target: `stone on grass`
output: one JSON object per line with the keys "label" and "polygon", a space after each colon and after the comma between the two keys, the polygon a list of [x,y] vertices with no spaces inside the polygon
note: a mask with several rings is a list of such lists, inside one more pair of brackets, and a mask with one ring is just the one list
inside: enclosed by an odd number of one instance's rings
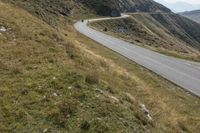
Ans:
{"label": "stone on grass", "polygon": [[0,27],[0,32],[6,32],[8,30],[3,26]]}
{"label": "stone on grass", "polygon": [[110,98],[116,102],[119,102],[119,99],[113,96],[109,96]]}
{"label": "stone on grass", "polygon": [[148,119],[148,120],[152,121],[152,117],[150,115],[149,111],[144,104],[140,104],[141,109],[144,114],[145,114]]}
{"label": "stone on grass", "polygon": [[99,89],[100,88],[96,88],[95,91],[98,93],[103,94],[104,93],[103,90]]}
{"label": "stone on grass", "polygon": [[43,133],[45,133],[49,130],[47,128],[43,130]]}
{"label": "stone on grass", "polygon": [[57,93],[53,93],[53,96],[57,97],[59,95]]}
{"label": "stone on grass", "polygon": [[69,86],[68,89],[72,89],[72,86]]}

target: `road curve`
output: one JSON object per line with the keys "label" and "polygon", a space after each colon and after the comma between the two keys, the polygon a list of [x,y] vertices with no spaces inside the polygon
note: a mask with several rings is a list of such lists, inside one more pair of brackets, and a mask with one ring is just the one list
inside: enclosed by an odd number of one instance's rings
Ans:
{"label": "road curve", "polygon": [[84,22],[80,21],[74,24],[75,29],[86,36],[90,38],[112,50],[141,65],[163,77],[174,83],[198,96],[200,96],[200,63],[193,62],[175,58],[171,57],[149,50],[119,39],[100,32],[93,29],[88,26],[88,22],[98,21],[112,19],[120,19],[125,18],[130,16],[128,15],[124,15],[124,13],[121,17],[111,18],[104,18],[92,19],[84,20]]}

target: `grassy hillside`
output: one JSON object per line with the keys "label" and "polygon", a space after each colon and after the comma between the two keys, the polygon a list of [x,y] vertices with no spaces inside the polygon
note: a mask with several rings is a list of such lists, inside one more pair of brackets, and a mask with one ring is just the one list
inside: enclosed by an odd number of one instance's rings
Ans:
{"label": "grassy hillside", "polygon": [[200,53],[200,25],[190,20],[180,16],[172,13],[168,14],[160,14],[154,13],[150,14],[146,13],[137,13],[132,15],[132,17],[127,19],[98,22],[93,23],[92,26],[96,27],[103,30],[107,26],[108,32],[106,33],[118,36],[126,40],[134,43],[166,54],[171,55],[178,57],[190,59],[194,60],[199,61]]}
{"label": "grassy hillside", "polygon": [[122,12],[171,12],[170,10],[162,5],[151,0],[122,0],[124,1],[118,0],[84,0],[80,0],[81,4],[82,3],[91,9],[96,11],[96,13],[101,14],[109,15],[110,14],[109,11],[115,9],[116,9]]}
{"label": "grassy hillside", "polygon": [[[80,18],[80,16],[89,16],[95,13],[91,11],[90,11],[82,4],[81,3],[74,0],[69,1],[69,0],[30,0],[26,1],[18,0],[0,0],[2,1],[13,5],[18,6],[26,10],[35,16],[37,16],[38,17],[52,26],[57,26],[59,21],[59,17],[63,16],[64,17],[68,17],[69,19],[69,15],[72,18]],[[83,14],[85,15],[80,15]]]}
{"label": "grassy hillside", "polygon": [[[11,4],[0,2],[0,28],[5,30],[1,30],[0,35],[0,132],[52,132],[56,133],[73,132],[139,132],[198,132],[200,123],[200,116],[199,111],[200,99],[134,63],[101,46],[95,42],[76,32],[72,26],[75,20],[72,16],[57,15],[56,25],[52,25],[42,17],[31,10],[25,5],[18,5],[20,1],[16,1],[16,3]],[[47,16],[52,16],[52,12],[45,11]],[[88,8],[80,10],[88,11]],[[57,10],[52,8],[54,13]],[[82,17],[87,17],[83,13]],[[151,121],[148,115],[152,117]]]}
{"label": "grassy hillside", "polygon": [[76,18],[80,18],[81,14],[85,14],[82,16],[89,16],[93,14],[103,15],[107,15],[110,16],[112,11],[114,10],[118,10],[122,12],[128,11],[155,12],[170,12],[170,10],[163,6],[151,0],[122,0],[124,1],[118,0],[67,0],[30,0],[26,1],[22,0],[2,0],[2,1],[16,5],[21,7],[27,10],[31,13],[37,16],[42,19],[49,24],[56,26],[58,22],[58,17],[62,15],[62,16],[66,16]]}
{"label": "grassy hillside", "polygon": [[190,11],[181,13],[179,14],[190,19],[198,23],[200,23],[200,10],[194,10],[196,11]]}
{"label": "grassy hillside", "polygon": [[[68,22],[63,30],[55,29],[25,11],[12,6],[0,3],[0,23],[8,30],[0,35],[1,44],[0,42],[0,76],[0,100],[0,132],[42,132],[46,130],[49,132],[79,132],[87,130],[91,132],[119,131],[121,132],[134,130],[142,131],[149,130],[145,128],[151,127],[150,123],[140,110],[138,101],[133,101],[126,95],[126,91],[122,89],[127,84],[132,85],[136,82],[123,75],[123,69],[120,73],[115,69],[111,70],[115,65],[111,66],[103,57],[96,55],[82,46],[82,43],[75,39],[76,35],[72,27]],[[117,79],[107,79],[109,75],[116,75]],[[117,80],[119,85],[114,86]],[[127,82],[122,78],[128,78]],[[125,122],[127,127],[123,126]],[[73,34],[68,34],[73,31]]]}

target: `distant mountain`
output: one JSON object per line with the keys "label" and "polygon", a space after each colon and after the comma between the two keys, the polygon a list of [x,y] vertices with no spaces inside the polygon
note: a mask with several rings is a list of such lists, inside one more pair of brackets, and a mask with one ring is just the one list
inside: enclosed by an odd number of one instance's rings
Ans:
{"label": "distant mountain", "polygon": [[196,10],[194,11],[189,11],[181,13],[179,14],[186,17],[196,22],[200,23],[200,10]]}
{"label": "distant mountain", "polygon": [[169,3],[168,1],[164,0],[156,0],[154,1],[158,1],[170,9],[174,12],[180,12],[189,11],[196,10],[200,9],[200,3],[199,5],[195,4],[191,4],[186,2],[181,2],[181,1],[173,3]]}
{"label": "distant mountain", "polygon": [[195,10],[200,9],[200,5],[196,5],[190,4],[186,2],[175,2],[177,3],[169,4],[168,4],[167,8],[168,7],[174,11],[175,12],[181,12]]}

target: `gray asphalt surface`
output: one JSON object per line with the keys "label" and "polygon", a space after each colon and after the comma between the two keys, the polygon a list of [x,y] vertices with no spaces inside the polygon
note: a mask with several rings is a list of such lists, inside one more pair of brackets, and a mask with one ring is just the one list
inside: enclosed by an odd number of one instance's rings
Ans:
{"label": "gray asphalt surface", "polygon": [[128,15],[122,15],[122,17],[116,18],[106,18],[94,19],[84,20],[84,22],[79,21],[73,26],[77,29],[76,30],[88,37],[118,53],[139,64],[150,70],[167,79],[172,82],[189,91],[198,96],[200,96],[200,63],[193,62],[175,58],[164,55],[138,46],[124,41],[95,30],[87,26],[88,22],[104,20],[111,19],[119,19],[129,17]]}

